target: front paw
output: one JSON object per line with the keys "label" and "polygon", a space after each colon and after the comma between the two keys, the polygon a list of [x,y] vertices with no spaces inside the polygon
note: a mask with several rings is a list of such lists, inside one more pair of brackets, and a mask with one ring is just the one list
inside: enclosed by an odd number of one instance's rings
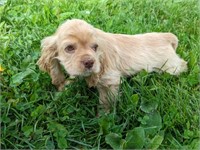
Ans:
{"label": "front paw", "polygon": [[74,81],[71,79],[72,78],[68,79],[63,82],[58,86],[57,87],[58,91],[63,91],[66,85],[68,85],[72,83]]}
{"label": "front paw", "polygon": [[98,107],[97,115],[100,116],[103,114],[109,114],[111,111],[111,106],[107,104],[100,104]]}
{"label": "front paw", "polygon": [[65,85],[65,82],[61,83],[61,84],[57,86],[58,91],[63,91],[65,87],[66,83]]}

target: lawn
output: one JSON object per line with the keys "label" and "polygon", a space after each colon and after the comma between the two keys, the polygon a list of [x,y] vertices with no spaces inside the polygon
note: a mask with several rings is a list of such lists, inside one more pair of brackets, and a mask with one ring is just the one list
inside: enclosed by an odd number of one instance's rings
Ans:
{"label": "lawn", "polygon": [[[0,72],[1,130],[1,149],[63,149],[67,148],[76,149],[158,149],[199,149],[200,143],[200,121],[199,116],[200,112],[199,95],[199,76],[200,70],[198,64],[200,43],[199,39],[200,29],[199,3],[198,0],[87,0],[9,0],[0,0]],[[132,77],[122,79],[120,90],[119,100],[115,109],[109,114],[103,114],[99,117],[96,117],[96,110],[98,103],[98,93],[95,88],[89,89],[83,79],[76,79],[76,82],[67,86],[63,92],[58,92],[55,87],[51,84],[51,80],[47,73],[41,72],[36,64],[40,54],[40,41],[45,37],[54,33],[59,24],[70,18],[82,18],[96,27],[108,32],[130,34],[135,34],[149,32],[172,32],[178,36],[179,40],[179,46],[176,52],[188,62],[189,71],[178,76],[172,76],[166,73],[163,74],[142,72]]]}

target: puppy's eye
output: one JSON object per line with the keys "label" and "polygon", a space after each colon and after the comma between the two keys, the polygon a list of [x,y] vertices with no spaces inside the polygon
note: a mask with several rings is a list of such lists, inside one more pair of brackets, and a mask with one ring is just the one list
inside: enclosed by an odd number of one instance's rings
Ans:
{"label": "puppy's eye", "polygon": [[65,49],[66,52],[70,53],[74,53],[75,49],[75,46],[73,45],[68,45]]}
{"label": "puppy's eye", "polygon": [[92,47],[93,50],[96,51],[97,51],[98,45],[99,44],[94,44]]}

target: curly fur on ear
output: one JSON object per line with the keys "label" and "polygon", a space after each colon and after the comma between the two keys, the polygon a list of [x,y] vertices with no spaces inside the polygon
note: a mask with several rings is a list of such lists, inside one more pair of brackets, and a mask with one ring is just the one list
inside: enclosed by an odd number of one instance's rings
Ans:
{"label": "curly fur on ear", "polygon": [[52,36],[46,37],[46,38],[42,40],[41,44],[42,52],[41,56],[38,61],[37,64],[38,64],[40,69],[46,72],[51,76],[52,80],[52,84],[53,84],[61,91],[64,86],[65,82],[65,78],[64,74],[61,69],[61,66],[59,62],[56,57],[57,55],[57,48],[56,41],[57,37],[54,35]]}
{"label": "curly fur on ear", "polygon": [[57,55],[57,53],[56,48],[57,50],[56,41],[56,36],[51,36],[47,37],[41,41],[41,45],[42,51],[41,57],[39,59],[37,63],[38,64],[40,69],[43,71],[50,73],[51,63],[51,62]]}

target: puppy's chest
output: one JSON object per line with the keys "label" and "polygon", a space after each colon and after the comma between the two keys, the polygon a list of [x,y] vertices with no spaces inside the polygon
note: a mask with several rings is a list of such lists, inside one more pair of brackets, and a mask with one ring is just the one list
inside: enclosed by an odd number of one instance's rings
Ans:
{"label": "puppy's chest", "polygon": [[114,71],[116,72],[112,71],[114,72],[107,72],[101,75],[92,75],[86,78],[86,81],[89,87],[105,86],[114,85],[118,85],[120,82],[121,73]]}

